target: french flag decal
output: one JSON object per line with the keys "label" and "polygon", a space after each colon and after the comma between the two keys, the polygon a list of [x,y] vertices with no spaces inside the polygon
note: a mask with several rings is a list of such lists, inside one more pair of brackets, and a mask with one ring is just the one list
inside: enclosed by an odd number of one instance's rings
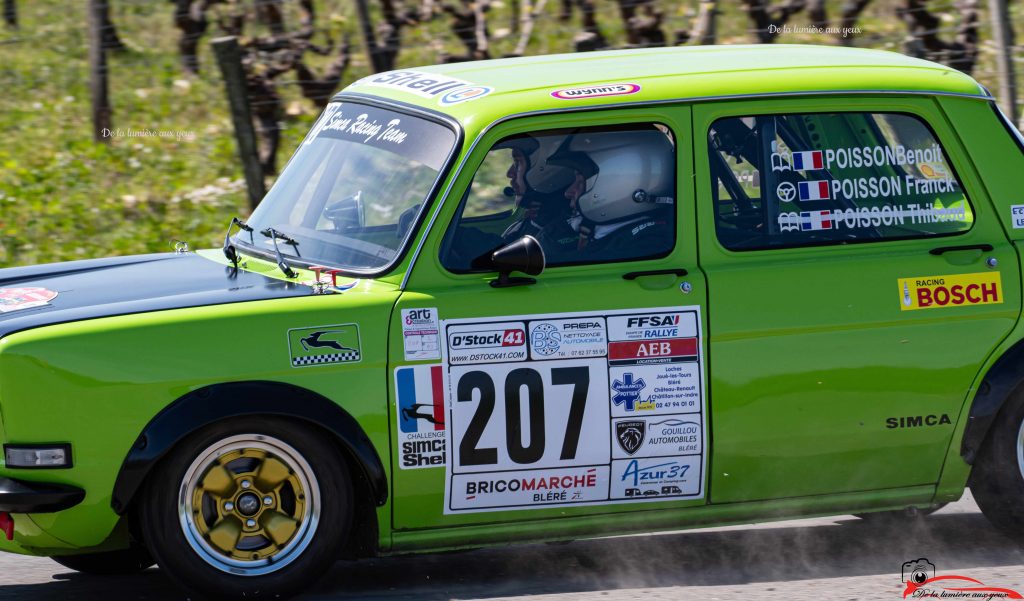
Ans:
{"label": "french flag decal", "polygon": [[822,151],[807,151],[803,152],[796,152],[792,154],[793,165],[796,170],[820,170],[824,168]]}
{"label": "french flag decal", "polygon": [[799,197],[801,201],[808,201],[830,199],[830,194],[828,181],[823,180],[799,182]]}
{"label": "french flag decal", "polygon": [[400,431],[404,433],[411,433],[429,431],[441,431],[445,430],[444,417],[444,390],[442,380],[442,367],[439,365],[402,367],[396,370],[397,395]]}
{"label": "french flag decal", "polygon": [[800,213],[801,231],[831,230],[833,223],[831,217],[830,211],[826,210],[820,211],[806,211]]}

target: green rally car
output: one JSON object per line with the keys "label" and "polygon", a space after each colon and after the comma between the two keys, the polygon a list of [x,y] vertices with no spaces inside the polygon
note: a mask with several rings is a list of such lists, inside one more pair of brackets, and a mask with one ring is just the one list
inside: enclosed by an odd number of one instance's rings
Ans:
{"label": "green rally car", "polygon": [[959,498],[968,485],[993,524],[1024,538],[1024,354],[1019,243],[1024,239],[1024,142],[981,85],[954,69],[885,52],[804,46],[740,46],[612,52],[476,62],[374,74],[336,95],[251,219],[233,222],[223,248],[0,270],[0,550],[46,556],[82,572],[125,573],[157,564],[189,591],[215,597],[291,594],[312,582],[337,558],[443,550],[817,515],[930,509]]}

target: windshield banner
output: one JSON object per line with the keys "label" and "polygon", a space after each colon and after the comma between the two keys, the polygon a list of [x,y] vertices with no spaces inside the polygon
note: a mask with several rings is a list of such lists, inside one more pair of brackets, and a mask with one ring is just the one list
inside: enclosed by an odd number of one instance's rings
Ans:
{"label": "windshield banner", "polygon": [[381,149],[401,155],[437,170],[441,169],[454,142],[455,134],[448,128],[437,123],[379,108],[357,104],[330,103],[318,120],[304,142],[305,146],[324,138],[344,140]]}

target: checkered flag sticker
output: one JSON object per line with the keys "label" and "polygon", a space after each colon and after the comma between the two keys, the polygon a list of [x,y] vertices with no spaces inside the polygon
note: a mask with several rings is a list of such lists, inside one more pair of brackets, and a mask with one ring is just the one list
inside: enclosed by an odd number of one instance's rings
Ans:
{"label": "checkered flag sticker", "polygon": [[361,348],[357,324],[337,324],[333,325],[292,329],[288,331],[288,341],[291,367],[299,367],[359,362],[361,358]]}
{"label": "checkered flag sticker", "polygon": [[302,357],[292,357],[292,365],[297,367],[300,366],[332,363],[355,362],[360,360],[360,352],[352,350],[344,352]]}

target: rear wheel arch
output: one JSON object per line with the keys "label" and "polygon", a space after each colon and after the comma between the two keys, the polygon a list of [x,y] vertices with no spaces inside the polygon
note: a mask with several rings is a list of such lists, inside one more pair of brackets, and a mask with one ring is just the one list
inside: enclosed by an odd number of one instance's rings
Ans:
{"label": "rear wheel arch", "polygon": [[374,506],[381,506],[387,501],[388,487],[383,463],[363,429],[348,412],[322,395],[290,384],[266,381],[252,381],[210,385],[188,393],[169,405],[152,419],[142,431],[122,463],[113,490],[111,505],[116,513],[124,515],[140,492],[147,478],[173,448],[193,432],[227,419],[245,416],[261,416],[291,420],[326,432],[349,463],[354,485],[358,488],[361,480]]}
{"label": "rear wheel arch", "polygon": [[1024,340],[1016,343],[1002,354],[985,374],[971,403],[967,422],[961,443],[960,454],[968,464],[974,464],[999,414],[1011,399],[1018,395],[1024,394]]}

